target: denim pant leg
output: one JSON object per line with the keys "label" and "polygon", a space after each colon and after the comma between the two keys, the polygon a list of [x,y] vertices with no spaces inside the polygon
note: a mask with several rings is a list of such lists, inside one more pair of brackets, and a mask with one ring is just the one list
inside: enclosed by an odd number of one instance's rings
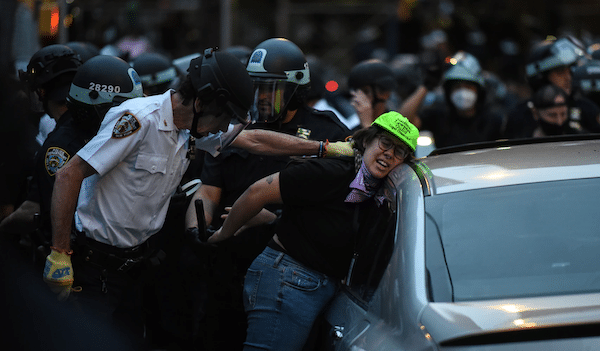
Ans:
{"label": "denim pant leg", "polygon": [[267,247],[254,261],[247,271],[244,287],[244,303],[248,321],[247,335],[244,350],[301,350],[308,337],[314,322],[326,305],[334,295],[337,289],[337,284],[325,275],[309,269],[305,267],[287,255]]}

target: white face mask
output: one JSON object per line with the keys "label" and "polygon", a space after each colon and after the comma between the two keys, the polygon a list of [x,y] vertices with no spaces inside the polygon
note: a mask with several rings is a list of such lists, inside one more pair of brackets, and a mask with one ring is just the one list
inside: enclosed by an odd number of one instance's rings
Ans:
{"label": "white face mask", "polygon": [[459,110],[466,110],[472,108],[475,104],[477,100],[477,93],[469,89],[465,88],[459,88],[451,94],[450,98],[455,107]]}

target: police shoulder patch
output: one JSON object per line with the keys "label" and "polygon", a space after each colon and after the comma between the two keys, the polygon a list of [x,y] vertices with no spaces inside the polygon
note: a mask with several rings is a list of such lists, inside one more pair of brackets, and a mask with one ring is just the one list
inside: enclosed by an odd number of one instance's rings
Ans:
{"label": "police shoulder patch", "polygon": [[141,126],[139,122],[136,117],[129,113],[125,113],[124,115],[119,118],[113,129],[112,136],[114,138],[122,138],[127,137],[139,130]]}
{"label": "police shoulder patch", "polygon": [[58,170],[66,164],[70,158],[70,154],[63,149],[58,147],[49,147],[45,155],[45,167],[47,171],[50,176],[54,176]]}

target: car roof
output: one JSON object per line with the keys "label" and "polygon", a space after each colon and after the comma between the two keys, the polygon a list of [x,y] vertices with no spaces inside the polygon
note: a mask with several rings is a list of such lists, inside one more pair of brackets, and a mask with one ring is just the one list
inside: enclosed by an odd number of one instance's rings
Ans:
{"label": "car roof", "polygon": [[413,167],[420,176],[426,195],[431,195],[470,190],[528,183],[600,177],[600,135],[581,135],[563,138],[529,139],[504,141],[492,143],[474,144],[453,148],[436,150],[429,156],[416,160]]}

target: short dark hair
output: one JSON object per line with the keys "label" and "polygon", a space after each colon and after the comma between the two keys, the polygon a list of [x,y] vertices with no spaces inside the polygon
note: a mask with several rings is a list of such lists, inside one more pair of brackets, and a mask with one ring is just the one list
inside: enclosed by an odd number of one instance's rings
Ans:
{"label": "short dark hair", "polygon": [[190,100],[194,100],[196,96],[196,92],[194,88],[191,80],[188,74],[186,76],[177,89],[177,91],[183,98],[186,105]]}

